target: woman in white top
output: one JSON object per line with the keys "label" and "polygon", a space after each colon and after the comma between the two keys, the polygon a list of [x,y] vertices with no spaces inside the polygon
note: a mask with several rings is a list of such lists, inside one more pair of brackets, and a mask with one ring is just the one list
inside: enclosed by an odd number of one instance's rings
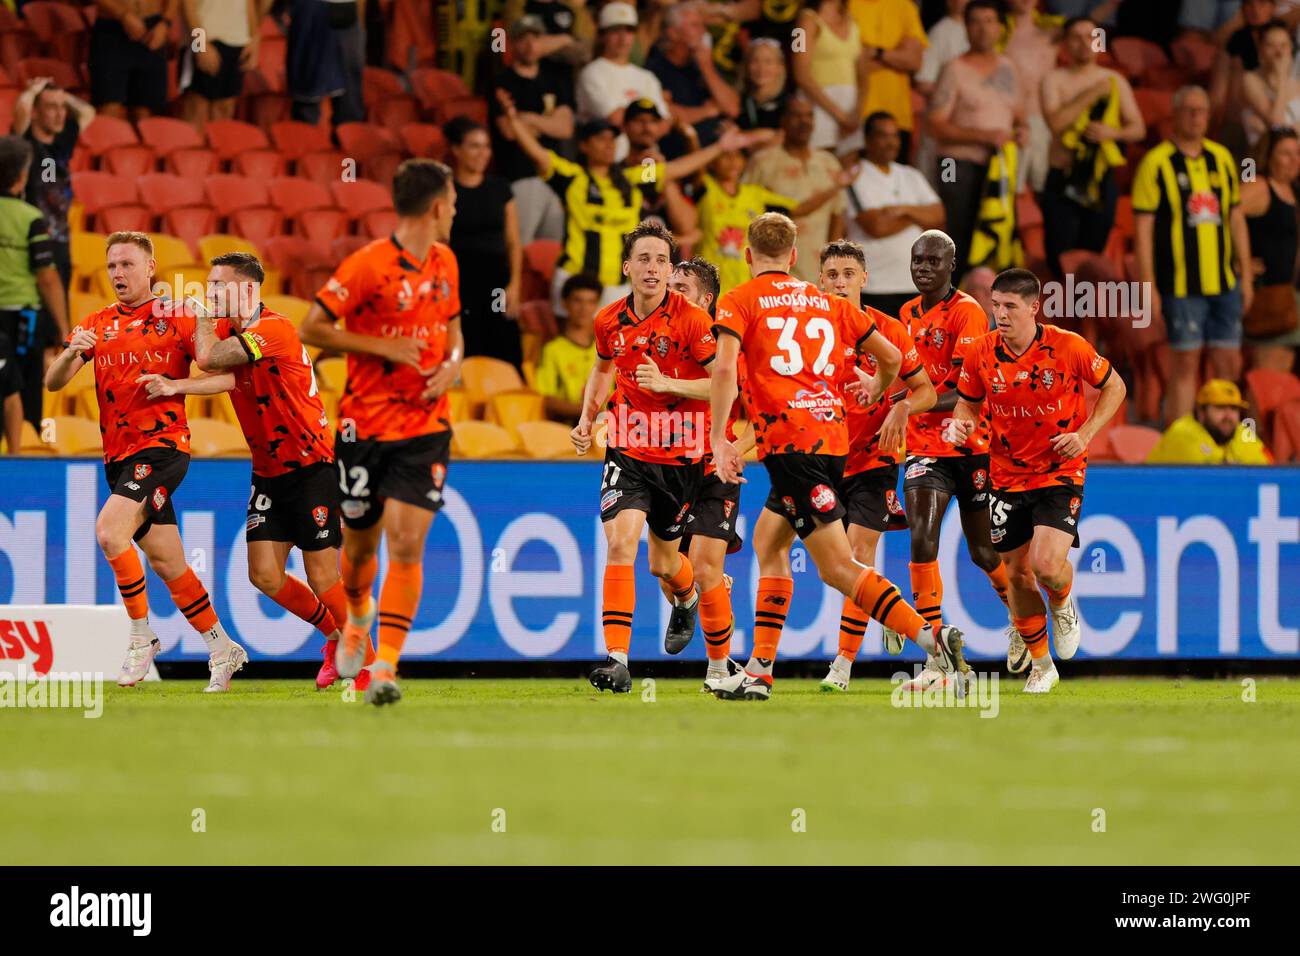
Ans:
{"label": "woman in white top", "polygon": [[827,149],[839,155],[858,152],[864,144],[861,123],[867,89],[867,56],[861,42],[857,23],[849,16],[845,0],[823,0],[800,11],[798,26],[804,31],[802,48],[797,41],[793,59],[793,73],[796,84],[814,104],[814,129],[810,144],[814,149]]}
{"label": "woman in white top", "polygon": [[1293,75],[1294,43],[1289,31],[1280,21],[1264,27],[1258,47],[1260,63],[1257,69],[1245,73],[1243,77],[1242,94],[1245,105],[1242,120],[1248,143],[1252,150],[1271,128],[1300,125],[1300,80]]}

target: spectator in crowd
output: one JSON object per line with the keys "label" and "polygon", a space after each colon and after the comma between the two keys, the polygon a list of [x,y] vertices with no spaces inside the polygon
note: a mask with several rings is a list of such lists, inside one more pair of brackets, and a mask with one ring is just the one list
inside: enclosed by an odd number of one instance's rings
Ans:
{"label": "spectator in crowd", "polygon": [[1241,186],[1242,208],[1247,218],[1252,253],[1255,292],[1251,309],[1242,319],[1246,344],[1251,348],[1251,366],[1286,373],[1293,372],[1296,350],[1300,345],[1300,311],[1297,304],[1296,275],[1298,236],[1295,184],[1300,174],[1300,140],[1293,129],[1278,129],[1268,135],[1262,155],[1262,174]]}
{"label": "spectator in crowd", "polygon": [[911,77],[921,66],[926,38],[914,0],[849,0],[849,12],[858,25],[860,38],[866,52],[869,74],[867,93],[860,113],[861,117],[880,111],[890,112],[898,124],[901,138],[900,159],[906,163],[911,155],[914,121],[911,102]]}
{"label": "spectator in crowd", "polygon": [[913,78],[913,85],[917,91],[928,97],[932,94],[939,75],[943,67],[969,50],[969,42],[964,21],[964,11],[968,0],[946,0],[946,14],[929,31],[920,69]]}
{"label": "spectator in crowd", "polygon": [[588,272],[571,275],[565,282],[561,291],[565,320],[561,333],[543,346],[536,372],[536,390],[545,397],[545,412],[550,419],[574,425],[579,417],[584,387],[596,358],[594,330],[594,320],[602,298],[602,287],[597,278]]}
{"label": "spectator in crowd", "polygon": [[1275,0],[1243,0],[1241,8],[1242,25],[1230,35],[1215,62],[1209,92],[1212,110],[1211,119],[1216,128],[1226,124],[1226,132],[1231,136],[1241,132],[1239,119],[1243,98],[1243,74],[1259,68],[1259,45],[1264,27],[1275,17]]}
{"label": "spectator in crowd", "polygon": [[782,194],[801,204],[808,200],[821,199],[812,211],[796,218],[798,233],[793,274],[806,281],[816,283],[819,273],[819,251],[828,240],[843,235],[843,219],[846,203],[842,189],[829,190],[828,186],[839,181],[844,168],[830,151],[813,149],[810,142],[813,129],[813,106],[806,98],[796,94],[787,102],[781,128],[784,140],[752,155],[742,181],[759,185],[775,193]]}
{"label": "spectator in crowd", "polygon": [[778,130],[785,104],[790,94],[790,83],[784,55],[777,41],[767,38],[760,38],[751,41],[745,53],[743,65],[743,87],[738,125],[743,129],[769,128]]}
{"label": "spectator in crowd", "polygon": [[508,180],[487,173],[492,153],[487,130],[468,117],[456,117],[443,127],[449,147],[456,195],[456,213],[449,242],[460,266],[460,291],[465,355],[487,355],[519,366],[522,357],[520,335],[516,321],[519,313],[522,255],[516,203]]}
{"label": "spectator in crowd", "polygon": [[586,270],[595,273],[603,288],[601,306],[627,296],[630,290],[622,271],[622,236],[638,224],[644,196],[643,185],[655,192],[668,182],[680,180],[697,172],[724,151],[747,147],[761,140],[763,131],[744,133],[731,128],[715,144],[669,162],[631,168],[619,167],[615,158],[615,128],[605,119],[595,119],[580,125],[576,134],[580,162],[572,162],[543,147],[526,127],[516,121],[516,108],[505,91],[497,91],[505,114],[512,124],[514,138],[533,161],[541,177],[561,196],[566,212],[566,241],[553,281],[552,304],[556,313],[562,313],[561,291],[569,276]]}
{"label": "spectator in crowd", "polygon": [[32,80],[14,103],[12,118],[12,132],[25,138],[33,150],[32,170],[36,173],[28,176],[26,200],[44,215],[57,269],[65,290],[69,290],[71,281],[70,236],[68,216],[73,197],[69,164],[81,133],[95,117],[96,109],[69,92],[56,87],[51,78],[41,77]]}
{"label": "spectator in crowd", "polygon": [[[691,242],[697,223],[696,209],[684,195],[680,184],[674,181],[662,184],[646,181],[649,177],[639,177],[636,187],[642,192],[641,219],[656,217],[674,232],[680,245]],[[665,157],[659,146],[659,133],[663,126],[663,117],[651,99],[639,99],[626,107],[624,113],[624,133],[630,149],[622,164],[626,168],[653,168],[654,164],[665,162]],[[700,148],[690,127],[684,126],[682,131],[691,149]]]}
{"label": "spectator in crowd", "polygon": [[1006,0],[1008,30],[1003,49],[1006,56],[1015,64],[1025,102],[1024,108],[1028,126],[1028,136],[1020,166],[1020,182],[1034,192],[1041,192],[1048,170],[1048,154],[1052,136],[1044,119],[1039,97],[1042,80],[1056,65],[1059,53],[1058,40],[1058,26],[1039,17],[1036,9],[1038,0]]}
{"label": "spectator in crowd", "polygon": [[897,163],[901,140],[896,121],[890,114],[881,112],[867,117],[865,160],[848,190],[849,219],[848,237],[862,245],[869,275],[862,302],[897,318],[905,303],[916,295],[910,272],[911,248],[924,230],[942,228],[945,221],[943,206],[937,194],[920,170]]}
{"label": "spectator in crowd", "polygon": [[291,99],[291,117],[295,120],[316,125],[321,119],[321,103],[326,99],[331,100],[331,124],[336,126],[342,123],[364,121],[366,116],[363,96],[362,73],[364,62],[364,42],[356,0],[276,0],[272,11],[283,20],[287,19],[286,81]]}
{"label": "spectator in crowd", "polygon": [[821,0],[805,7],[799,16],[799,26],[804,32],[804,42],[793,51],[793,71],[795,82],[814,107],[814,126],[811,142],[812,148],[830,150],[838,155],[857,154],[862,147],[863,140],[860,123],[868,89],[868,53],[862,45],[857,24],[848,14],[845,0]]}
{"label": "spectator in crowd", "polygon": [[[717,140],[723,119],[734,119],[739,113],[739,93],[720,76],[715,65],[701,7],[698,3],[686,2],[669,7],[665,14],[662,38],[646,58],[646,68],[657,77],[668,98],[668,107],[675,124],[693,127],[698,143],[707,146]],[[667,158],[683,155],[687,147],[686,139],[671,132],[659,145]]]}
{"label": "spectator in crowd", "polygon": [[990,327],[992,327],[993,306],[991,296],[993,283],[998,275],[993,269],[986,266],[980,266],[969,271],[960,284],[960,289],[973,297],[980,305],[990,320]]}
{"label": "spectator in crowd", "polygon": [[767,0],[736,0],[736,2],[714,2],[707,5],[710,17],[716,20],[722,20],[743,25],[751,43],[760,39],[774,40],[780,49],[790,51],[801,3],[790,0],[771,2]]}
{"label": "spectator in crowd", "polygon": [[1261,30],[1258,48],[1259,62],[1258,68],[1246,72],[1242,78],[1242,99],[1244,106],[1241,118],[1247,146],[1253,150],[1270,129],[1300,123],[1300,79],[1294,75],[1294,42],[1291,31],[1280,21],[1272,21]]}
{"label": "spectator in crowd", "polygon": [[130,4],[119,0],[96,0],[96,17],[90,32],[88,59],[91,99],[103,114],[119,118],[137,119],[154,114],[165,114],[167,110],[169,39],[171,26],[177,15],[180,0],[139,0]]}
{"label": "spectator in crowd", "polygon": [[1241,373],[1242,314],[1250,310],[1254,290],[1250,282],[1238,282],[1238,276],[1251,276],[1251,246],[1245,215],[1240,207],[1237,162],[1224,146],[1205,138],[1211,110],[1208,94],[1200,87],[1184,87],[1174,95],[1171,138],[1148,151],[1137,168],[1133,185],[1137,259],[1141,281],[1153,289],[1152,302],[1163,313],[1171,347],[1171,371],[1166,394],[1166,421],[1190,412],[1201,365],[1202,349],[1207,349],[1212,377],[1236,381]]}
{"label": "spectator in crowd", "polygon": [[[528,126],[541,145],[560,153],[573,134],[574,124],[572,79],[567,69],[542,59],[545,28],[539,15],[530,14],[513,21],[509,31],[512,64],[496,77],[495,88],[505,90],[516,105],[519,121]],[[563,235],[563,209],[557,197],[537,176],[534,164],[513,140],[509,124],[502,113],[495,94],[489,101],[497,173],[511,182],[518,208],[520,239],[524,245],[539,237],[561,239]],[[546,2],[543,6],[569,10],[562,3]]]}
{"label": "spectator in crowd", "polygon": [[262,0],[183,0],[183,7],[192,42],[185,47],[181,67],[181,85],[186,91],[182,106],[184,118],[202,130],[207,121],[232,119],[243,85],[243,74],[257,67]]}
{"label": "spectator in crowd", "polygon": [[995,50],[1003,29],[998,6],[993,0],[970,0],[964,14],[971,50],[944,66],[930,104],[928,119],[939,157],[937,183],[946,214],[947,231],[957,246],[954,275],[962,275],[967,267],[973,232],[977,221],[992,158],[1010,141],[1023,146],[1028,137],[1024,93],[1014,65],[1009,58]]}
{"label": "spectator in crowd", "polygon": [[638,19],[635,6],[618,1],[605,4],[598,18],[598,41],[599,55],[580,71],[577,82],[576,99],[578,121],[585,123],[600,118],[620,129],[623,124],[623,110],[631,102],[644,98],[652,100],[663,116],[670,115],[660,81],[653,73],[632,63],[630,57],[636,34]]}
{"label": "spectator in crowd", "polygon": [[573,68],[591,60],[595,26],[586,0],[508,0],[504,13],[505,21],[512,24],[525,17],[531,17],[540,22],[542,29],[537,45],[538,56],[553,66],[563,67],[562,71],[572,88]]}
{"label": "spectator in crowd", "polygon": [[1060,254],[1070,249],[1084,249],[1099,253],[1104,249],[1113,226],[1119,191],[1114,170],[1125,161],[1121,146],[1145,139],[1146,127],[1130,85],[1122,75],[1098,64],[1092,40],[1096,23],[1085,17],[1068,20],[1064,28],[1065,65],[1052,70],[1042,82],[1042,107],[1052,135],[1048,176],[1038,199],[1042,211],[1049,269],[1061,279]]}
{"label": "spectator in crowd", "polygon": [[1147,463],[1172,464],[1272,464],[1272,459],[1263,442],[1252,428],[1242,422],[1242,414],[1247,407],[1236,384],[1222,379],[1210,379],[1196,393],[1194,410],[1173,421],[1148,456]]}
{"label": "spectator in crowd", "polygon": [[[65,290],[55,265],[54,251],[45,220],[39,209],[23,200],[33,155],[32,146],[24,139],[13,135],[0,138],[0,331],[10,351],[0,355],[8,363],[12,363],[21,383],[23,416],[38,429],[42,416],[42,388],[44,373],[44,351],[48,345],[65,340],[69,333]],[[41,314],[42,305],[53,323],[53,330]]]}
{"label": "spectator in crowd", "polygon": [[22,426],[24,419],[21,389],[22,381],[12,343],[4,332],[0,332],[0,417],[0,436],[4,439],[7,455],[20,455],[21,446]]}

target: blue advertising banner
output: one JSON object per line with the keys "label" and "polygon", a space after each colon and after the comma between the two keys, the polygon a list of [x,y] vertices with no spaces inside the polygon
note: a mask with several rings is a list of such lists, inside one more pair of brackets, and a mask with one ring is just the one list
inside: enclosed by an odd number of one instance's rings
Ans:
{"label": "blue advertising banner", "polygon": [[[1090,471],[1083,505],[1074,589],[1083,622],[1083,656],[1132,658],[1300,658],[1300,468],[1181,468],[1097,466]],[[446,506],[434,524],[425,554],[423,598],[405,649],[406,657],[460,660],[595,659],[603,657],[599,603],[605,544],[598,513],[600,466],[594,463],[457,461],[450,469]],[[0,459],[0,604],[107,604],[119,601],[112,573],[95,542],[95,516],[108,492],[97,460]],[[257,659],[306,659],[319,656],[320,634],[258,593],[248,582],[244,530],[250,479],[247,461],[195,460],[175,498],[187,553],[228,631]],[[965,630],[971,658],[1004,655],[1006,614],[984,574],[969,561],[954,506],[944,524],[939,557],[945,581],[944,619]],[[834,657],[842,598],[822,584],[807,553],[797,544],[792,555],[796,593],[780,648],[782,657]],[[669,610],[641,550],[632,658],[659,659]],[[149,600],[166,660],[206,658],[202,641],[177,612],[163,583],[149,573]],[[738,617],[733,656],[748,652],[758,567],[749,546],[727,560]],[[885,534],[878,566],[907,593],[907,533]],[[738,527],[745,534],[768,494],[765,469],[749,465]],[[862,654],[882,655],[879,627],[871,625]],[[703,642],[697,638],[684,655],[703,660]],[[301,556],[294,551],[290,571],[302,577]]]}

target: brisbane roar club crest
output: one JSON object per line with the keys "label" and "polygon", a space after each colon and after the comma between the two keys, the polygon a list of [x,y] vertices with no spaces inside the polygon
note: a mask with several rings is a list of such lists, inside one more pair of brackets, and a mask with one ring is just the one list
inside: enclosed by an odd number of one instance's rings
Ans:
{"label": "brisbane roar club crest", "polygon": [[134,467],[134,480],[141,481],[148,477],[152,470],[151,465],[144,463],[137,463]]}
{"label": "brisbane roar club crest", "polygon": [[972,476],[972,483],[976,491],[983,491],[986,487],[988,475],[986,469],[977,469]]}
{"label": "brisbane roar club crest", "polygon": [[431,466],[431,476],[435,487],[441,489],[445,483],[446,467],[443,463],[436,463]]}
{"label": "brisbane roar club crest", "polygon": [[1081,507],[1081,498],[1076,496],[1071,498],[1069,505],[1070,513],[1072,517],[1077,517],[1078,514]]}
{"label": "brisbane roar club crest", "polygon": [[1052,388],[1055,382],[1055,372],[1051,369],[1043,369],[1041,376],[1042,383],[1045,388]]}
{"label": "brisbane roar club crest", "polygon": [[662,358],[666,357],[671,347],[671,339],[666,335],[660,335],[654,339],[654,347],[657,354]]}
{"label": "brisbane roar club crest", "polygon": [[329,514],[328,508],[324,506],[317,506],[312,509],[312,516],[314,521],[320,528],[324,528],[327,522]]}

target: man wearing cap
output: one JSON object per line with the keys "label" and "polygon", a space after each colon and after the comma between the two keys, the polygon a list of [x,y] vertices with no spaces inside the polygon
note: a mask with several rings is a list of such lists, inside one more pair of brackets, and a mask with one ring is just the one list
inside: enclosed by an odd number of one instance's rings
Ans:
{"label": "man wearing cap", "polygon": [[1194,411],[1177,419],[1171,424],[1147,458],[1147,463],[1188,464],[1271,464],[1273,459],[1252,427],[1242,422],[1242,414],[1248,408],[1236,384],[1224,379],[1209,379],[1197,392]]}
{"label": "man wearing cap", "polygon": [[624,2],[610,2],[600,10],[598,21],[597,57],[580,72],[577,85],[577,117],[580,122],[598,118],[604,119],[617,127],[623,127],[625,107],[638,99],[646,98],[654,102],[661,115],[668,116],[669,112],[659,79],[649,71],[630,62],[630,56],[635,43],[638,20],[635,6]]}
{"label": "man wearing cap", "polygon": [[[529,14],[514,20],[509,31],[511,66],[499,73],[494,89],[507,91],[516,106],[518,122],[524,123],[545,148],[563,152],[563,143],[574,135],[572,83],[565,68],[542,59],[542,43],[546,29],[540,16]],[[519,213],[521,242],[525,244],[536,238],[563,239],[563,208],[553,191],[537,176],[534,164],[518,146],[495,94],[489,100],[492,121],[493,149],[499,173],[511,182]]]}

